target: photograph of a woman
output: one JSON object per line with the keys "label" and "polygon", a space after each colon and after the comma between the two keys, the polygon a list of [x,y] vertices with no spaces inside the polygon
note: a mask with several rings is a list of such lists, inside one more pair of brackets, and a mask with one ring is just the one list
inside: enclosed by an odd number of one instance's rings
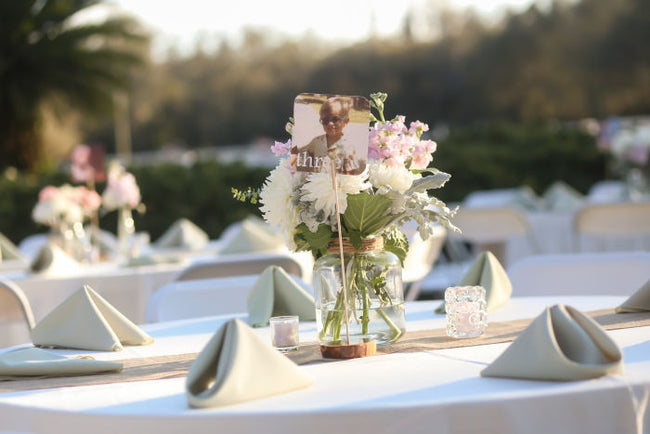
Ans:
{"label": "photograph of a woman", "polygon": [[320,172],[325,165],[330,165],[331,160],[335,161],[336,172],[344,174],[361,174],[366,167],[368,140],[369,102],[364,97],[349,96],[310,94],[301,94],[296,98],[294,106],[293,154],[294,164],[298,171]]}

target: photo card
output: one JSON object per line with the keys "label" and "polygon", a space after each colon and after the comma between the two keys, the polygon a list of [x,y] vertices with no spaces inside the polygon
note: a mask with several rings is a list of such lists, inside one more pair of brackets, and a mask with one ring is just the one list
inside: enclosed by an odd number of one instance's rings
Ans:
{"label": "photo card", "polygon": [[319,172],[334,160],[337,173],[352,175],[358,175],[365,170],[368,152],[370,109],[369,101],[361,96],[355,96],[303,93],[294,98],[294,122],[292,137],[291,161],[297,171],[312,172]]}

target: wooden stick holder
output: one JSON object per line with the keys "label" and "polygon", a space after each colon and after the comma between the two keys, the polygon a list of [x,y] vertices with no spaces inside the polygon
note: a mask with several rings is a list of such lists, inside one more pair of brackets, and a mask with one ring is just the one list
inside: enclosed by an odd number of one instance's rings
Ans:
{"label": "wooden stick holder", "polygon": [[375,340],[361,342],[348,344],[339,344],[335,343],[327,344],[320,344],[321,355],[326,358],[339,359],[347,359],[358,358],[375,355],[377,348]]}

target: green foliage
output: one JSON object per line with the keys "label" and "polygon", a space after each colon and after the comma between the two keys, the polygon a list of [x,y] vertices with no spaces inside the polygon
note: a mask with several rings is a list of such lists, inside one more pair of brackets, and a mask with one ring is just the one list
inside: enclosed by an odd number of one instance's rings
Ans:
{"label": "green foliage", "polygon": [[372,195],[366,192],[347,196],[347,207],[342,219],[342,223],[345,228],[345,236],[349,237],[353,246],[359,250],[362,246],[362,239],[372,235],[376,235],[387,226],[393,217],[385,214],[392,204],[391,199],[385,196],[379,195]]}
{"label": "green foliage", "polygon": [[405,234],[401,231],[396,228],[384,235],[384,249],[395,254],[399,258],[402,265],[404,265],[404,261],[408,252],[409,245],[408,240]]}
{"label": "green foliage", "polygon": [[537,125],[521,125],[509,123],[493,123],[470,127],[452,128],[450,136],[438,142],[438,149],[434,156],[434,163],[439,169],[452,174],[450,181],[436,195],[446,202],[459,202],[469,193],[476,190],[517,187],[527,185],[541,195],[555,180],[562,180],[585,194],[593,183],[607,177],[606,168],[606,156],[597,149],[594,137],[573,126],[561,126],[557,124]]}
{"label": "green foliage", "polygon": [[296,233],[293,237],[297,247],[297,251],[311,251],[315,259],[326,253],[328,244],[335,235],[329,226],[325,224],[320,224],[318,227],[316,232],[311,232],[306,224],[302,223],[296,227]]}

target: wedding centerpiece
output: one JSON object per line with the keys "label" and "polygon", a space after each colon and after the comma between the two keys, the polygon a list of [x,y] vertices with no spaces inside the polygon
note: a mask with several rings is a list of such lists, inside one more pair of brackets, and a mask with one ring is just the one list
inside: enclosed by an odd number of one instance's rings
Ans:
{"label": "wedding centerpiece", "polygon": [[132,213],[133,209],[143,210],[144,206],[141,202],[141,194],[134,175],[130,173],[117,161],[112,161],[109,165],[107,177],[107,184],[102,196],[102,206],[108,212],[117,210],[118,214],[117,233],[119,255],[128,258],[133,254],[134,242],[135,226]]}
{"label": "wedding centerpiece", "polygon": [[[332,166],[325,164],[320,172],[309,173],[296,170],[293,160],[291,139],[285,143],[276,142],[271,151],[282,157],[277,167],[271,171],[259,193],[249,190],[245,192],[233,190],[237,198],[259,201],[264,219],[272,226],[279,227],[289,248],[295,251],[311,251],[316,260],[313,281],[316,297],[317,323],[321,342],[341,342],[346,331],[356,339],[377,339],[379,343],[395,342],[404,332],[404,317],[401,266],[408,252],[409,240],[401,228],[406,222],[415,221],[420,236],[426,240],[433,232],[435,225],[441,224],[454,231],[459,231],[450,221],[456,212],[428,192],[443,187],[451,176],[431,166],[437,146],[436,142],[423,138],[429,126],[417,120],[407,125],[405,116],[399,115],[387,121],[384,112],[386,93],[371,94],[370,107],[377,113],[370,115],[367,164],[362,173],[352,175],[335,173],[335,190],[332,181]],[[341,264],[339,253],[339,229],[344,240],[345,280],[347,284],[347,300],[343,300]],[[294,126],[290,120],[286,128],[290,134]]]}
{"label": "wedding centerpiece", "polygon": [[66,183],[60,187],[46,186],[40,191],[38,200],[32,212],[32,218],[36,222],[50,227],[52,241],[57,243],[68,253],[78,259],[84,259],[87,241],[83,227],[83,222],[94,214],[100,208],[101,198],[94,190],[90,190],[83,186],[72,186]]}
{"label": "wedding centerpiece", "polygon": [[598,140],[598,147],[607,151],[613,156],[613,170],[621,176],[626,184],[628,198],[632,200],[641,200],[650,194],[650,121],[644,120],[611,118],[607,120],[602,126]]}

